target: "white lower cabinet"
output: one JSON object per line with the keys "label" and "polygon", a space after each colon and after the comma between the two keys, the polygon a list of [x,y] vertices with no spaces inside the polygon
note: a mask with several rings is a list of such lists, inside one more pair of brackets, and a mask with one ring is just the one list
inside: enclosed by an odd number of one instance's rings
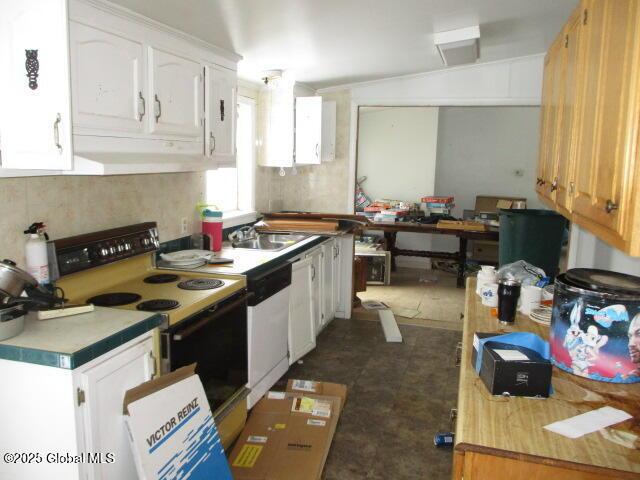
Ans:
{"label": "white lower cabinet", "polygon": [[325,322],[323,305],[324,305],[323,271],[324,263],[324,256],[322,247],[319,247],[312,250],[306,254],[307,258],[311,259],[311,286],[312,294],[311,298],[313,315],[313,322],[316,337],[322,329]]}
{"label": "white lower cabinet", "polygon": [[313,258],[305,257],[293,263],[289,310],[289,364],[292,364],[316,347],[316,337],[314,321],[313,288]]}
{"label": "white lower cabinet", "polygon": [[322,272],[321,271],[323,289],[322,300],[322,327],[329,323],[336,315],[337,306],[340,293],[340,266],[339,243],[334,237],[322,244],[323,257]]}
{"label": "white lower cabinet", "polygon": [[[42,478],[53,480],[88,479],[93,480],[136,479],[137,475],[122,411],[124,392],[152,378],[154,369],[152,332],[149,332],[73,370],[0,359],[0,375],[11,388],[5,389],[0,397],[0,419],[3,431],[12,433],[0,436],[0,452],[24,452],[39,453],[43,460],[38,463],[0,463],[0,479],[27,480]],[[84,455],[101,453],[104,463],[80,463],[54,461],[60,457]]]}

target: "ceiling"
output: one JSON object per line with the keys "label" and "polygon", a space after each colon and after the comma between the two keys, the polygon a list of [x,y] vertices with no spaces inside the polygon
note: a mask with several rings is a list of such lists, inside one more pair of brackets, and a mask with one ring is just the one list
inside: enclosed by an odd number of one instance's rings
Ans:
{"label": "ceiling", "polygon": [[244,58],[239,67],[239,76],[258,81],[263,70],[284,69],[292,72],[295,79],[316,89],[343,84],[389,77],[444,68],[433,42],[432,33],[479,24],[481,33],[479,62],[484,62],[545,52],[579,0],[179,0],[113,0],[118,4],[219,46],[240,53]]}

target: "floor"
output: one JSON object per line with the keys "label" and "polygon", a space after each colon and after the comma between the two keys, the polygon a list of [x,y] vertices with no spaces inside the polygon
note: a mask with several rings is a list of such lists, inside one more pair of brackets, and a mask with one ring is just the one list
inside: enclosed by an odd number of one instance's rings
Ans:
{"label": "floor", "polygon": [[287,378],[321,380],[342,383],[348,385],[348,396],[324,471],[324,480],[414,480],[449,479],[451,474],[452,450],[433,447],[433,436],[437,431],[450,431],[449,414],[456,404],[458,379],[458,371],[454,364],[454,350],[461,335],[458,331],[406,325],[399,325],[405,343],[386,343],[380,324],[372,321],[334,319],[318,337],[316,349],[303,358],[303,362],[293,366],[279,384],[283,388]]}
{"label": "floor", "polygon": [[[394,313],[399,324],[427,326],[462,331],[462,316],[464,309],[465,289],[456,287],[456,276],[450,273],[434,270],[400,268],[392,274],[391,285],[386,286],[368,285],[366,291],[357,294],[362,301],[371,300],[378,300],[388,305]],[[359,308],[353,313],[357,318],[378,321],[377,313]]]}

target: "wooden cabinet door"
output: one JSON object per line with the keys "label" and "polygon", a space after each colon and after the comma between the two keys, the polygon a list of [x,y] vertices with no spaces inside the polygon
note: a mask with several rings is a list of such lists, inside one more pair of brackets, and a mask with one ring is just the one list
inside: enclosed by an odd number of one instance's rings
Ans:
{"label": "wooden cabinet door", "polygon": [[633,0],[593,0],[585,2],[586,22],[583,29],[585,49],[584,81],[581,132],[576,164],[575,196],[572,211],[585,219],[605,238],[625,237],[624,220],[629,201],[624,195],[634,148],[635,136],[631,96],[636,86],[629,83],[634,80],[632,69],[638,50],[638,31],[640,20],[638,13],[638,2]]}
{"label": "wooden cabinet door", "polygon": [[323,258],[322,267],[322,280],[323,285],[322,304],[323,327],[334,318],[337,304],[335,284],[337,280],[336,261],[336,241],[333,239],[322,245]]}
{"label": "wooden cabinet door", "polygon": [[205,74],[207,79],[206,92],[206,137],[205,141],[207,156],[216,157],[227,164],[234,162],[235,156],[236,95],[236,73],[223,67],[213,66],[207,66]]}
{"label": "wooden cabinet door", "polygon": [[72,168],[73,157],[71,136],[72,132],[70,104],[67,5],[66,0],[21,0],[2,2],[0,17],[0,119],[2,167],[16,169],[68,170]]}
{"label": "wooden cabinet door", "polygon": [[84,409],[85,452],[114,453],[115,462],[88,465],[88,479],[99,480],[137,478],[136,469],[122,412],[122,402],[126,391],[152,378],[155,364],[152,357],[153,346],[151,337],[136,344],[82,373],[80,381],[85,392],[85,403],[78,408]]}
{"label": "wooden cabinet door", "polygon": [[304,258],[294,263],[292,267],[292,274],[289,311],[289,364],[291,365],[310,351],[315,348],[316,342],[314,319],[313,294],[312,289],[312,258]]}
{"label": "wooden cabinet door", "polygon": [[564,46],[564,39],[561,34],[554,42],[550,48],[545,59],[542,106],[541,111],[542,118],[541,137],[536,190],[539,195],[553,202],[555,198],[555,192],[553,186],[556,175],[559,124],[561,123],[564,67],[566,56]]}
{"label": "wooden cabinet door", "polygon": [[581,85],[580,64],[582,16],[578,8],[570,19],[565,28],[564,42],[563,46],[565,53],[564,72],[562,78],[563,82],[562,111],[559,125],[557,161],[556,174],[551,187],[555,192],[555,201],[561,212],[568,216],[570,211],[573,188],[573,172],[575,152],[580,137],[578,133],[579,120],[577,106],[579,90]]}
{"label": "wooden cabinet door", "polygon": [[109,136],[120,133],[132,133],[141,134],[145,132],[145,122],[149,107],[144,76],[144,48],[141,42],[91,26],[70,21],[70,48],[74,127],[99,130],[93,134]]}
{"label": "wooden cabinet door", "polygon": [[166,51],[149,47],[149,67],[150,86],[149,90],[150,118],[150,132],[160,135],[165,134],[174,135],[182,139],[192,141],[203,141],[203,70],[199,62]]}
{"label": "wooden cabinet door", "polygon": [[297,164],[321,164],[322,128],[322,97],[317,96],[315,97],[297,97],[295,111],[295,147],[296,151],[295,160]]}

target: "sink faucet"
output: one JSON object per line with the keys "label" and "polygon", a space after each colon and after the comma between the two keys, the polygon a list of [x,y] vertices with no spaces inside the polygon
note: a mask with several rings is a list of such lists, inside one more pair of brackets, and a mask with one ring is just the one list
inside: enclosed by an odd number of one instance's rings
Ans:
{"label": "sink faucet", "polygon": [[257,234],[253,226],[245,226],[236,230],[229,234],[228,239],[233,243],[234,243],[257,237]]}

